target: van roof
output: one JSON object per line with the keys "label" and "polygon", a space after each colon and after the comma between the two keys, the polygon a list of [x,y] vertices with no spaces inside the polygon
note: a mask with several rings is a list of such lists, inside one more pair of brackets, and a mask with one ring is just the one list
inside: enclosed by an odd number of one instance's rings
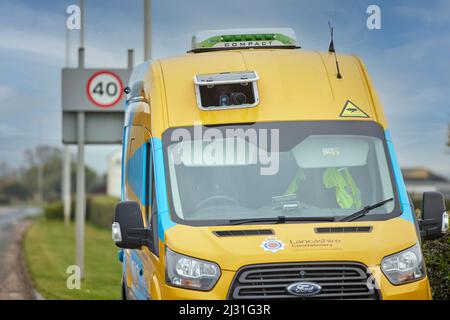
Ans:
{"label": "van roof", "polygon": [[[274,121],[315,120],[373,120],[386,127],[384,116],[379,106],[378,100],[364,66],[360,59],[354,55],[338,54],[339,65],[343,78],[338,80],[334,54],[326,52],[308,51],[293,49],[246,49],[242,50],[219,51],[191,54],[158,60],[165,89],[168,127],[190,126],[197,122],[205,124],[217,124]],[[258,83],[260,102],[256,107],[241,109],[209,111],[200,110],[197,106],[193,76],[200,74],[240,71],[253,70],[257,72],[260,78]],[[343,117],[342,112],[348,100],[365,113],[368,117]]]}

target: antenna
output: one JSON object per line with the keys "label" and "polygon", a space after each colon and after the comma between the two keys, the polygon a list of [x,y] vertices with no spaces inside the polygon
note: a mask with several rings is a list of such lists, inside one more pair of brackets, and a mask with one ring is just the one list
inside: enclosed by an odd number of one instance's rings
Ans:
{"label": "antenna", "polygon": [[330,21],[329,20],[328,24],[330,32],[330,42],[328,51],[331,53],[335,53],[334,42],[334,29],[331,25]]}
{"label": "antenna", "polygon": [[334,27],[332,26],[330,21],[328,22],[330,33],[330,42],[328,52],[334,54],[337,72],[337,79],[342,79],[342,76],[340,72],[339,64],[336,53],[334,45]]}

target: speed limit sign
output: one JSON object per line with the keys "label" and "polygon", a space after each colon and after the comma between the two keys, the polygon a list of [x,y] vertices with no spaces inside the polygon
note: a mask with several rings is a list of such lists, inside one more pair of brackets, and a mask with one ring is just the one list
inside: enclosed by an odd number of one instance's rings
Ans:
{"label": "speed limit sign", "polygon": [[122,81],[118,75],[112,72],[108,71],[100,71],[93,74],[89,79],[87,83],[87,94],[90,101],[95,105],[102,108],[108,108],[113,106],[118,103],[121,99],[123,94],[123,89],[124,89]]}

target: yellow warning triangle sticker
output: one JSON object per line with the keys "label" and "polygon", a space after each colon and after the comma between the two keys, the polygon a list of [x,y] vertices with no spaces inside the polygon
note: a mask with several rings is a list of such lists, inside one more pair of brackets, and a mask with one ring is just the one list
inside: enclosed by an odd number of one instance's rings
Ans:
{"label": "yellow warning triangle sticker", "polygon": [[340,117],[348,117],[365,118],[369,118],[369,114],[368,116],[363,110],[358,107],[353,103],[349,100],[348,100],[345,105],[340,114]]}

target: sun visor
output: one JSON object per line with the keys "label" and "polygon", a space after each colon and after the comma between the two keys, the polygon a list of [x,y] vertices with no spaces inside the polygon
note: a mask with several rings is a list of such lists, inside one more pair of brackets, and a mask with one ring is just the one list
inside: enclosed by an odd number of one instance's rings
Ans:
{"label": "sun visor", "polygon": [[303,141],[292,150],[293,154],[298,166],[304,168],[319,168],[342,167],[362,166],[367,163],[367,159],[369,147],[368,142],[363,138],[356,136],[339,136],[317,135],[315,136],[311,136]]}

